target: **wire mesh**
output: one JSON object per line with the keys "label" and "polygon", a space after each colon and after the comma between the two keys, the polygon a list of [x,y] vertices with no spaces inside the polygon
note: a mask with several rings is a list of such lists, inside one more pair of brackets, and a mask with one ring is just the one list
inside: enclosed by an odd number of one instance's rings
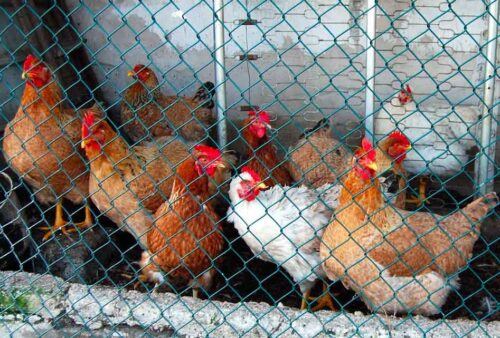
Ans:
{"label": "wire mesh", "polygon": [[[479,334],[495,336],[485,323],[498,320],[498,201],[494,194],[478,195],[477,190],[497,190],[497,163],[498,73],[484,77],[486,65],[499,65],[489,51],[499,40],[488,35],[488,20],[499,21],[496,1],[375,1],[375,8],[360,0],[223,1],[219,12],[212,1],[195,0],[181,1],[0,1],[0,101],[4,163],[0,180],[4,193],[0,211],[0,270],[0,291],[0,333],[23,336],[30,327],[36,336],[49,332],[36,318],[50,318],[51,327],[68,327],[68,318],[78,325],[72,328],[74,336],[105,329],[109,335],[132,321],[152,335],[161,321],[178,333],[192,324],[200,328],[199,335],[211,335],[227,324],[235,335],[258,331],[271,336],[282,334],[314,335],[297,329],[301,316],[289,315],[283,307],[299,308],[322,320],[320,308],[330,308],[326,322],[342,321],[342,315],[363,312],[365,320],[349,320],[360,335],[372,320],[383,322],[379,314],[402,315],[399,323],[416,323],[420,335],[434,329],[414,320],[419,313],[433,318],[435,326],[446,324],[455,335]],[[369,46],[374,47],[374,115],[365,113]],[[258,321],[277,308],[288,324],[272,332]],[[240,327],[229,317],[241,310],[256,320],[255,324]],[[448,319],[476,320],[470,331],[455,332]],[[376,13],[375,37],[370,41],[367,24],[369,12]],[[223,26],[223,46],[215,45],[214,24]],[[488,175],[478,175],[477,156],[486,158]],[[266,302],[271,310],[256,313],[250,302]],[[491,119],[490,142],[484,145],[484,120]],[[23,278],[22,272],[39,273],[27,284],[11,282]],[[67,313],[52,314],[54,302],[68,305]],[[195,310],[186,295],[205,300]],[[374,132],[373,150],[361,137]],[[366,119],[373,118],[374,131],[365,130]],[[493,90],[493,104],[484,100],[486,91]],[[125,292],[134,290],[145,296],[139,300]],[[215,55],[221,48],[226,54],[222,60]],[[235,304],[227,311],[220,301]],[[67,282],[82,284],[70,290]],[[50,274],[63,280],[43,279]],[[224,70],[216,76],[216,66]],[[142,316],[137,311],[155,313]]]}

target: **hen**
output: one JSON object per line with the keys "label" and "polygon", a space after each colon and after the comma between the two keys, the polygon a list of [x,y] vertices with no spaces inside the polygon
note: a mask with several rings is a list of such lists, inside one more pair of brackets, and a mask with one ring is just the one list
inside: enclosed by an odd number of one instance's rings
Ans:
{"label": "hen", "polygon": [[312,128],[306,131],[300,138],[297,144],[290,147],[287,157],[289,159],[288,164],[288,169],[293,180],[297,182],[301,182],[310,187],[318,188],[328,183],[331,184],[336,183],[338,176],[344,172],[349,164],[349,159],[348,152],[344,146],[333,137],[331,128],[327,119],[322,119]]}
{"label": "hen", "polygon": [[200,287],[206,290],[210,288],[215,272],[213,268],[214,261],[223,249],[224,242],[219,227],[219,218],[208,201],[210,196],[208,190],[208,176],[214,176],[217,167],[224,167],[220,150],[205,146],[195,146],[194,158],[190,157],[180,164],[177,169],[170,197],[155,213],[156,221],[148,235],[148,251],[144,252],[140,264],[143,270],[139,280],[153,282],[159,285],[165,281],[161,271],[165,272],[170,280],[177,280],[188,281],[193,289],[193,297],[198,298],[198,291]]}
{"label": "hen", "polygon": [[340,195],[340,204],[335,217],[324,232],[320,251],[324,269],[329,278],[333,280],[341,279],[344,285],[359,293],[369,308],[377,312],[394,313],[410,313],[431,315],[439,312],[456,280],[457,272],[467,264],[467,260],[471,258],[473,246],[479,235],[481,222],[488,212],[497,205],[498,199],[495,193],[491,193],[474,201],[462,209],[447,216],[441,216],[436,214],[404,211],[390,206],[386,206],[380,192],[380,185],[376,175],[376,154],[368,140],[363,140],[363,149],[356,152],[355,167],[349,174]]}
{"label": "hen", "polygon": [[175,135],[178,131],[187,141],[201,141],[208,136],[207,130],[214,122],[212,110],[214,103],[212,98],[214,93],[214,83],[206,82],[197,91],[193,97],[166,96],[161,93],[160,86],[157,76],[151,69],[139,64],[135,66],[127,75],[136,79],[135,83],[130,86],[125,93],[121,108],[121,119],[128,136],[135,142],[153,137],[168,136]]}
{"label": "hen", "polygon": [[160,150],[157,144],[148,143],[130,148],[126,143],[111,127],[105,120],[97,121],[92,113],[88,113],[85,117],[82,127],[82,146],[90,162],[90,177],[89,188],[92,200],[98,209],[115,223],[124,225],[125,229],[137,238],[143,246],[147,248],[147,240],[144,235],[151,225],[153,219],[152,215],[169,196],[172,188],[174,168],[189,156],[189,147],[179,140],[165,141],[164,147]]}
{"label": "hen", "polygon": [[[34,56],[28,55],[23,66],[23,77],[26,81],[25,89],[21,100],[21,104],[14,118],[5,128],[5,136],[3,142],[3,153],[11,168],[35,190],[36,197],[41,204],[51,204],[56,202],[56,212],[55,221],[48,233],[44,236],[44,240],[59,229],[66,235],[69,231],[64,227],[67,223],[63,217],[62,197],[76,204],[84,203],[88,195],[88,170],[82,156],[78,151],[77,144],[81,141],[80,129],[81,121],[75,111],[61,107],[62,95],[57,82],[49,68]],[[84,223],[74,224],[82,229],[92,225],[92,215],[87,204],[85,210],[86,217]]]}
{"label": "hen", "polygon": [[242,134],[248,148],[247,153],[248,159],[246,166],[257,172],[260,177],[264,178],[264,182],[267,186],[271,187],[277,184],[284,186],[289,186],[294,182],[286,167],[284,160],[279,158],[276,150],[269,139],[267,133],[267,128],[271,129],[269,116],[265,111],[258,112],[252,111],[248,113],[248,117],[243,123]]}
{"label": "hen", "polygon": [[[311,290],[318,278],[326,277],[321,265],[319,254],[319,246],[322,233],[331,216],[331,212],[318,198],[317,192],[304,186],[289,189],[285,189],[278,184],[266,191],[260,191],[267,188],[256,171],[245,166],[239,175],[231,181],[229,195],[232,207],[228,210],[228,221],[233,223],[242,238],[252,251],[255,256],[265,261],[276,263],[283,267],[292,277],[294,281],[298,284],[303,295],[301,309],[306,309]],[[318,308],[326,306],[334,310],[334,305],[325,286],[323,295],[319,300]]]}

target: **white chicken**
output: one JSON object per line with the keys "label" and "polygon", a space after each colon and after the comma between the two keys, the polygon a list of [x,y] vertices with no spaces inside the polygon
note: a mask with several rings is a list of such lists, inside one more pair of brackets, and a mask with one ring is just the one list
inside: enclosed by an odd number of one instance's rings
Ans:
{"label": "white chicken", "polygon": [[[321,266],[321,260],[319,254],[319,248],[322,234],[332,215],[331,210],[325,203],[337,204],[338,198],[326,196],[324,204],[318,197],[319,192],[305,187],[288,188],[277,185],[268,190],[262,191],[267,188],[257,173],[248,167],[244,167],[239,175],[231,181],[229,195],[232,205],[228,212],[228,221],[233,223],[240,235],[249,247],[255,256],[265,261],[276,263],[285,269],[299,286],[303,295],[301,309],[307,308],[307,302],[312,288],[317,280],[326,276]],[[325,307],[334,310],[334,306],[325,283],[323,289],[323,294],[318,300],[318,305],[313,310]],[[338,190],[334,188],[328,191],[327,195],[333,194]]]}
{"label": "white chicken", "polygon": [[[474,138],[468,129],[477,117],[477,108],[464,106],[436,108],[432,111],[426,112],[417,107],[413,99],[413,92],[411,86],[407,85],[390,101],[386,103],[376,116],[375,135],[378,139],[398,129],[402,131],[411,142],[413,151],[408,152],[405,164],[406,171],[413,175],[421,175],[432,174],[442,177],[449,177],[461,171],[468,160],[468,150],[474,146]],[[425,198],[425,180],[421,176],[419,190],[420,198],[408,200],[420,205]]]}

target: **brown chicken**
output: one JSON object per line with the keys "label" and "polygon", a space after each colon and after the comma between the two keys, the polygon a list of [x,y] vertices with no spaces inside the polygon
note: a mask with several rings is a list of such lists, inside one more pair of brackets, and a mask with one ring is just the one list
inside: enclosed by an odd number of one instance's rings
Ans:
{"label": "brown chicken", "polygon": [[176,135],[178,131],[185,140],[198,142],[204,140],[208,135],[207,131],[214,122],[213,110],[214,104],[212,97],[214,93],[214,84],[210,82],[204,83],[197,91],[193,97],[166,96],[162,94],[157,76],[151,69],[140,64],[135,66],[127,75],[135,78],[136,82],[127,89],[121,108],[121,118],[125,131],[130,138],[135,142],[156,137]]}
{"label": "brown chicken", "polygon": [[148,235],[148,252],[143,253],[143,257],[140,264],[144,271],[139,280],[160,284],[165,280],[161,271],[165,272],[169,280],[188,281],[193,290],[193,297],[197,298],[199,288],[208,289],[211,285],[215,272],[213,268],[214,261],[223,249],[224,242],[218,222],[219,218],[208,201],[209,197],[207,175],[214,176],[217,166],[224,166],[220,151],[206,146],[196,146],[194,155],[197,159],[191,158],[184,161],[176,170],[177,176],[174,181],[170,199],[157,210],[155,223]]}
{"label": "brown chicken", "polygon": [[318,188],[326,184],[333,184],[337,182],[337,178],[346,170],[350,162],[350,154],[344,146],[337,140],[333,138],[332,132],[328,119],[322,119],[312,128],[306,131],[300,138],[297,144],[290,147],[288,154],[288,169],[293,180],[313,188]]}
{"label": "brown chicken", "polygon": [[90,162],[90,176],[89,189],[92,200],[99,210],[118,225],[124,225],[125,229],[137,238],[143,246],[147,248],[147,240],[145,234],[152,224],[153,214],[168,197],[172,188],[174,167],[189,157],[189,147],[178,140],[167,142],[161,152],[156,144],[138,145],[132,148],[116,133],[106,121],[102,120],[97,121],[92,113],[88,113],[85,117],[82,127],[82,146]]}
{"label": "brown chicken", "polygon": [[[124,225],[126,230],[136,237],[144,247],[147,247],[147,239],[144,235],[151,225],[153,220],[153,215],[156,211],[170,196],[175,175],[174,171],[177,166],[190,156],[190,144],[185,144],[181,139],[169,137],[158,138],[151,142],[145,142],[131,148],[111,127],[106,121],[102,120],[97,121],[92,113],[88,113],[85,117],[82,127],[82,145],[90,162],[90,174],[89,187],[92,200],[99,210],[118,225]],[[227,179],[229,169],[223,168],[217,168],[214,180],[210,180],[210,188],[214,193]],[[228,168],[233,165],[231,157],[225,156],[221,159]]]}
{"label": "brown chicken", "polygon": [[363,140],[363,149],[356,152],[357,161],[353,162],[354,168],[347,177],[340,195],[340,204],[335,217],[325,231],[320,249],[324,269],[330,279],[335,280],[341,279],[345,286],[356,291],[373,311],[392,314],[399,313],[411,313],[429,315],[438,313],[443,305],[452,286],[456,284],[457,272],[466,265],[472,254],[473,246],[479,235],[481,223],[487,213],[499,203],[495,193],[491,193],[472,202],[464,208],[446,216],[429,213],[404,211],[385,204],[381,194],[379,181],[375,177],[377,169],[375,152],[368,140]]}
{"label": "brown chicken", "polygon": [[248,113],[248,118],[243,122],[242,133],[248,149],[247,153],[248,159],[246,166],[255,171],[259,176],[263,178],[265,184],[269,187],[279,184],[283,186],[289,186],[294,182],[288,171],[287,166],[283,159],[280,159],[275,148],[269,139],[267,133],[267,129],[271,128],[269,115],[263,111],[258,112],[252,111]]}
{"label": "brown chicken", "polygon": [[400,209],[405,209],[407,181],[407,173],[403,165],[406,154],[411,148],[410,142],[404,134],[398,131],[395,131],[381,141],[376,149],[376,160],[378,168],[378,173],[381,174],[380,180],[382,185],[385,199],[393,206]]}
{"label": "brown chicken", "polygon": [[[56,212],[55,221],[48,233],[44,236],[44,240],[59,229],[66,234],[70,231],[64,226],[68,223],[63,218],[62,197],[76,204],[84,203],[88,195],[88,170],[82,156],[79,152],[77,146],[81,139],[80,129],[81,121],[75,110],[61,108],[62,94],[57,82],[48,67],[32,55],[28,55],[23,66],[23,78],[27,80],[24,92],[21,100],[21,104],[13,120],[6,126],[3,144],[3,153],[11,168],[35,190],[36,197],[41,204],[51,204],[56,202]],[[85,222],[74,224],[82,229],[92,224],[92,215],[87,204]]]}

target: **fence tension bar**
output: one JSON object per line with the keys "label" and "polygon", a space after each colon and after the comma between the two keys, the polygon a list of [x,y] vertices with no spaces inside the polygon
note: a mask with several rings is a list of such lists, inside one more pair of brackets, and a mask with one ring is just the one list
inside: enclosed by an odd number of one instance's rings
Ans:
{"label": "fence tension bar", "polygon": [[215,68],[216,95],[217,101],[217,117],[218,145],[222,150],[226,146],[227,140],[227,135],[226,118],[225,114],[227,106],[226,95],[226,85],[225,62],[224,13],[224,0],[214,0],[214,37],[215,59],[216,59]]}
{"label": "fence tension bar", "polygon": [[493,190],[493,185],[492,178],[494,175],[494,166],[490,163],[489,158],[495,158],[495,142],[492,142],[491,137],[492,135],[496,136],[497,123],[492,119],[498,107],[494,107],[495,83],[496,78],[495,73],[495,68],[497,52],[498,28],[498,12],[500,0],[492,0],[486,8],[489,9],[488,28],[486,57],[485,76],[485,88],[484,90],[481,132],[481,147],[479,153],[479,162],[478,173],[476,176],[476,188],[479,194],[483,195],[488,192]]}
{"label": "fence tension bar", "polygon": [[367,25],[366,29],[367,33],[366,66],[366,75],[367,83],[365,95],[366,108],[365,113],[365,136],[373,142],[374,138],[374,95],[375,83],[374,79],[375,73],[375,50],[376,18],[376,0],[368,0],[367,5],[368,12],[367,13]]}

